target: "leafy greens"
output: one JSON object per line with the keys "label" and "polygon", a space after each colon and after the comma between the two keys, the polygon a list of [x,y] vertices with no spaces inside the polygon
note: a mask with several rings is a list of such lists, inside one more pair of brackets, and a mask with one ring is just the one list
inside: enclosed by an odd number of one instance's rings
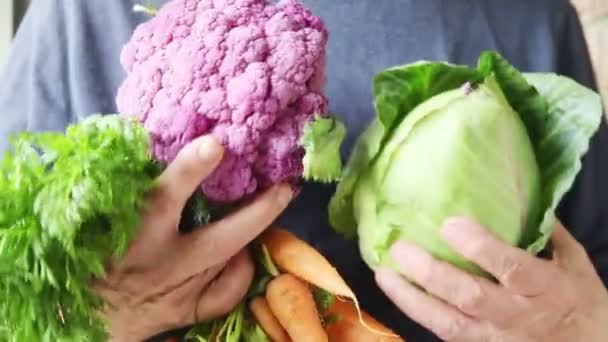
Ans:
{"label": "leafy greens", "polygon": [[107,338],[105,322],[97,315],[104,302],[88,288],[92,277],[103,277],[105,263],[112,257],[119,258],[125,252],[139,225],[139,211],[143,208],[145,196],[155,185],[155,179],[161,170],[150,159],[147,133],[138,123],[115,115],[96,115],[69,127],[66,133],[23,133],[12,138],[13,152],[7,153],[0,167],[0,341],[100,341]]}

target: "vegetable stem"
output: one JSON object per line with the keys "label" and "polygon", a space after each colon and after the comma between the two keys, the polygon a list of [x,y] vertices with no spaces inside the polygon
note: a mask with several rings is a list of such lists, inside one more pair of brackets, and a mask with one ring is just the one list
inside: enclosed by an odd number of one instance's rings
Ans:
{"label": "vegetable stem", "polygon": [[158,12],[158,9],[151,5],[134,4],[136,5],[133,6],[133,11],[139,13],[143,13],[147,14],[151,16],[156,16]]}

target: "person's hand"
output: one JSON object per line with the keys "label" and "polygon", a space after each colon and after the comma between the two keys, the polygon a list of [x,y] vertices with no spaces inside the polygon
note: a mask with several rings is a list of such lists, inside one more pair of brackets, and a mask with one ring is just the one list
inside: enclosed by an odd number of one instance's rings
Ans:
{"label": "person's hand", "polygon": [[455,218],[447,221],[442,230],[442,235],[452,248],[494,276],[500,284],[468,274],[447,263],[438,261],[416,246],[399,242],[391,250],[393,258],[406,277],[426,290],[429,294],[419,290],[403,277],[387,269],[379,270],[376,275],[378,284],[392,301],[406,314],[446,341],[542,342],[599,342],[608,341],[608,294],[584,249],[567,231],[562,225],[558,224],[552,237],[553,251],[552,261],[534,257],[525,251],[507,245],[495,238],[482,227],[465,219]]}
{"label": "person's hand", "polygon": [[211,137],[204,137],[193,142],[184,148],[160,177],[158,187],[149,199],[149,208],[144,214],[142,226],[123,259],[108,266],[105,279],[94,282],[93,289],[107,302],[107,308],[102,313],[109,323],[109,332],[113,341],[141,341],[163,332],[183,327],[226,314],[240,302],[246,293],[254,275],[253,263],[244,248],[276,219],[289,203],[293,195],[290,185],[283,185],[272,188],[236,212],[221,220],[200,228],[189,234],[179,234],[178,227],[181,214],[186,202],[204,178],[212,172],[222,158],[223,150]]}

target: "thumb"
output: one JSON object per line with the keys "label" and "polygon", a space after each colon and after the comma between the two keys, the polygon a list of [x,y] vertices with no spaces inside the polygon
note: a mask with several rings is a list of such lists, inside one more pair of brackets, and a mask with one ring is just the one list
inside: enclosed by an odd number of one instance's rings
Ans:
{"label": "thumb", "polygon": [[204,136],[193,141],[184,147],[170,164],[160,177],[158,192],[165,203],[171,203],[179,212],[183,208],[190,197],[203,180],[211,174],[221,161],[223,154],[223,147],[211,136]]}
{"label": "thumb", "polygon": [[558,221],[555,226],[551,239],[554,251],[554,256],[559,264],[568,269],[580,269],[581,266],[589,264],[590,262],[586,252],[584,248],[570,233],[563,225],[562,223]]}

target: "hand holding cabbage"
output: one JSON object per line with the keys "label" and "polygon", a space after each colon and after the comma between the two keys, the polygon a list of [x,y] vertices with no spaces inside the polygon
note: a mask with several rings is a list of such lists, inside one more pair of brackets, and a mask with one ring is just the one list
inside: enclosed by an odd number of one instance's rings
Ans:
{"label": "hand holding cabbage", "polygon": [[[597,94],[569,79],[551,74],[521,74],[498,54],[487,52],[482,55],[477,69],[441,63],[423,62],[385,70],[376,77],[374,85],[378,117],[359,139],[330,206],[330,220],[335,229],[351,237],[358,236],[363,259],[376,271],[378,284],[402,311],[446,341],[570,341],[574,340],[605,341],[608,333],[603,324],[608,318],[608,294],[583,248],[555,219],[555,209],[574,181],[589,143],[601,120],[601,101]],[[552,260],[537,259],[535,254],[545,249],[550,236],[553,243]],[[401,275],[418,285],[414,286]]]}
{"label": "hand holding cabbage", "polygon": [[391,254],[396,262],[403,270],[403,275],[414,281],[431,295],[426,294],[389,269],[382,268],[377,271],[377,281],[386,294],[402,311],[446,341],[476,341],[525,342],[548,341],[562,342],[577,341],[602,342],[608,340],[608,293],[582,246],[559,223],[555,226],[551,240],[553,246],[552,261],[537,258],[521,249],[510,246],[497,238],[485,228],[467,219],[453,218],[446,221],[441,234],[451,247],[498,279],[499,284],[469,274],[449,264],[435,259],[417,246],[402,242],[395,244]]}
{"label": "hand holding cabbage", "polygon": [[590,138],[598,127],[601,119],[601,101],[597,94],[566,78],[551,74],[522,74],[496,53],[486,52],[480,58],[477,68],[434,62],[422,62],[384,70],[373,80],[377,117],[358,140],[329,208],[330,221],[334,228],[350,237],[358,236],[362,255],[370,267],[393,266],[388,250],[398,240],[410,241],[430,252],[433,256],[476,274],[484,273],[478,266],[460,256],[441,239],[439,229],[445,219],[452,216],[465,216],[477,221],[504,242],[537,253],[545,247],[555,222],[555,209],[564,194],[569,190],[581,166],[580,159],[587,150]]}

